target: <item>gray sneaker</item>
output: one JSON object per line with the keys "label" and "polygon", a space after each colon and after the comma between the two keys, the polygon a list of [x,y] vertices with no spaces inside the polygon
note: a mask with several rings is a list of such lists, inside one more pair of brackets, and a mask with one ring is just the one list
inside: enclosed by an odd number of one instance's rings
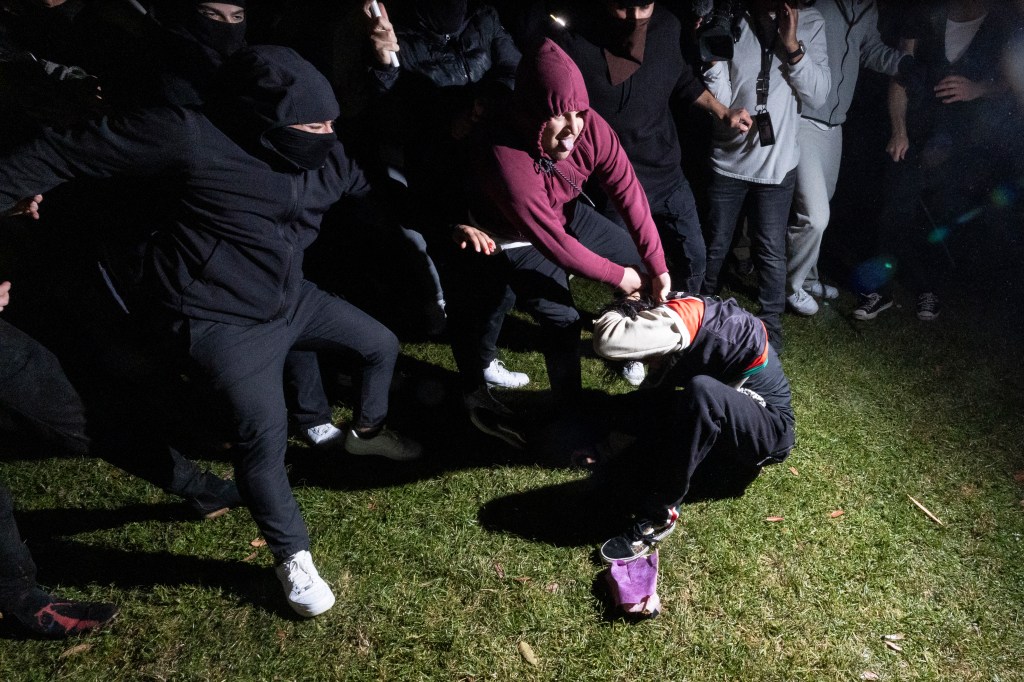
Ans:
{"label": "gray sneaker", "polygon": [[788,296],[786,300],[788,305],[792,311],[800,315],[807,316],[812,316],[819,311],[819,305],[807,291],[802,289]]}
{"label": "gray sneaker", "polygon": [[371,455],[380,456],[397,461],[410,461],[419,458],[422,453],[422,445],[385,428],[371,438],[362,437],[354,430],[349,430],[346,436],[345,448],[351,455]]}

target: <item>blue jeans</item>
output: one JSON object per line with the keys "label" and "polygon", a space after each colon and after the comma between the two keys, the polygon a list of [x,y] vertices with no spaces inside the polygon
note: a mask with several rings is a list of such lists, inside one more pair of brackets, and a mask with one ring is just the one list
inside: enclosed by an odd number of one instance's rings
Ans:
{"label": "blue jeans", "polygon": [[[690,186],[683,177],[678,184],[658,194],[647,194],[652,215],[659,233],[668,263],[673,289],[700,294],[706,266],[706,249],[695,200]],[[610,204],[604,214],[619,225],[625,227],[623,218]]]}
{"label": "blue jeans", "polygon": [[714,173],[709,188],[710,209],[709,214],[710,230],[704,288],[705,293],[716,295],[721,287],[721,270],[732,241],[741,211],[748,196],[751,200],[749,223],[753,257],[759,276],[759,314],[766,326],[773,344],[778,350],[782,335],[781,315],[785,308],[786,274],[786,238],[790,207],[794,191],[796,174],[795,170],[789,172],[779,185],[760,184],[728,177]]}

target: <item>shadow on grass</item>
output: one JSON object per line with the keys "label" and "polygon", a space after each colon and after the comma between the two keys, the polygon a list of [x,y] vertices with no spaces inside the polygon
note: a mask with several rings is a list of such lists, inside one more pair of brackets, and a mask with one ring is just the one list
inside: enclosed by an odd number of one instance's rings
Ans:
{"label": "shadow on grass", "polygon": [[[90,544],[66,537],[73,534],[120,527],[132,523],[152,521],[195,521],[184,505],[169,503],[152,505],[134,505],[113,509],[54,509],[20,512],[17,519],[21,533],[28,542],[38,571],[37,580],[43,586],[77,587],[84,589],[94,585],[111,585],[124,590],[135,588],[147,589],[157,586],[200,585],[218,588],[245,602],[284,618],[300,620],[286,605],[274,576],[265,567],[242,562],[182,555],[164,551],[151,552]],[[25,638],[24,632],[17,628],[0,633],[0,637]]]}

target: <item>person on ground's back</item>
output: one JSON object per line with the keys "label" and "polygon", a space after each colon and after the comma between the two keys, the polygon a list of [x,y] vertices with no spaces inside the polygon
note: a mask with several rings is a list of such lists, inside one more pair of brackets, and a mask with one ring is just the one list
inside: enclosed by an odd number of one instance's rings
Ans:
{"label": "person on ground's back", "polygon": [[678,505],[685,499],[697,467],[708,458],[729,462],[736,469],[755,472],[762,467],[786,459],[795,442],[795,421],[789,384],[763,322],[728,299],[681,295],[656,306],[651,300],[627,299],[608,307],[594,323],[594,352],[612,361],[632,359],[651,363],[650,388],[639,391],[636,422],[650,424],[629,451],[631,470],[647,473],[639,478],[644,488],[633,492],[632,509],[642,518],[632,529],[607,541],[601,548],[602,558],[609,562],[640,557],[673,530],[678,516]]}

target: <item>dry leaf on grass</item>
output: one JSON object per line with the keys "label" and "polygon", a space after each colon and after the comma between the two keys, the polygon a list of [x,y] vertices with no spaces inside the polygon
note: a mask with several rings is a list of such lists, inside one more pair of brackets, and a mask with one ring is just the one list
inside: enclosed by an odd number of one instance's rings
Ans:
{"label": "dry leaf on grass", "polygon": [[898,644],[894,642],[890,641],[886,641],[885,644],[890,650],[897,652],[901,652],[903,651],[902,647]]}
{"label": "dry leaf on grass", "polygon": [[58,660],[89,651],[93,645],[86,643],[76,645],[65,650],[58,655]]}
{"label": "dry leaf on grass", "polygon": [[791,474],[795,476],[799,476],[799,472],[798,471],[795,467],[791,466],[788,469]]}
{"label": "dry leaf on grass", "polygon": [[539,661],[532,648],[526,641],[520,641],[518,644],[518,650],[524,660],[532,666],[539,666]]}
{"label": "dry leaf on grass", "polygon": [[779,522],[784,520],[784,516],[768,516],[770,517],[766,517],[765,521],[770,522]]}
{"label": "dry leaf on grass", "polygon": [[529,582],[533,579],[532,578],[528,576],[520,576],[513,578],[513,581],[523,584]]}
{"label": "dry leaf on grass", "polygon": [[1015,472],[1013,476],[1014,481],[1019,482],[1024,482],[1024,470],[1020,470],[1016,472]]}
{"label": "dry leaf on grass", "polygon": [[254,552],[243,558],[243,562],[248,562],[253,560],[257,558],[258,554],[257,552]]}
{"label": "dry leaf on grass", "polygon": [[845,513],[845,511],[841,509],[833,510],[830,514],[830,518],[837,518],[843,516]]}
{"label": "dry leaf on grass", "polygon": [[500,579],[505,579],[506,575],[502,564],[498,562],[494,562],[493,567],[495,572]]}
{"label": "dry leaf on grass", "polygon": [[249,543],[252,547],[257,548],[263,547],[267,544],[264,538],[258,538],[253,540]]}
{"label": "dry leaf on grass", "polygon": [[553,594],[557,592],[559,588],[558,582],[552,582],[545,586],[545,591]]}
{"label": "dry leaf on grass", "polygon": [[876,681],[880,679],[878,674],[871,671],[865,671],[861,674],[859,679],[867,681]]}

